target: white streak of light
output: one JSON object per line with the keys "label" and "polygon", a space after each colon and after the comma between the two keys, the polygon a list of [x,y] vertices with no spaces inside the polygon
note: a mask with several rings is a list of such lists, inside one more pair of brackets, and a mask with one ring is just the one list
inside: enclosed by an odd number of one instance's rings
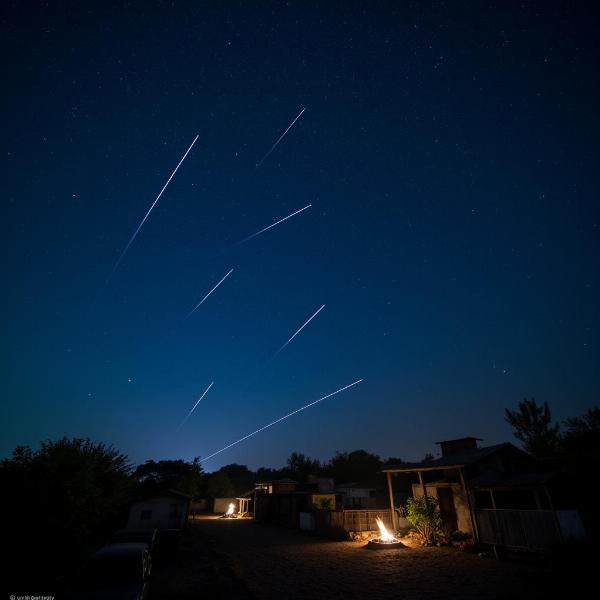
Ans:
{"label": "white streak of light", "polygon": [[203,462],[215,456],[255,435],[292,416],[320,402],[345,390],[363,381],[363,379],[360,379],[327,395],[302,407],[270,423],[232,443],[202,459]]}
{"label": "white streak of light", "polygon": [[276,354],[279,354],[311,321],[317,316],[319,312],[325,308],[325,304],[324,304],[289,338],[281,347]]}
{"label": "white streak of light", "polygon": [[245,238],[238,243],[239,244],[243,243],[263,233],[281,223],[306,210],[312,206],[312,203],[306,206],[279,220],[274,223],[251,235]]}
{"label": "white streak of light", "polygon": [[283,133],[272,146],[269,150],[256,166],[259,168],[269,155],[270,155],[280,142],[283,138],[293,126],[303,113],[307,109],[304,107]]}
{"label": "white streak of light", "polygon": [[150,207],[146,214],[133,234],[127,244],[117,261],[106,281],[108,283],[116,271],[122,260],[144,224],[151,212],[170,182],[198,139],[199,135],[197,135],[185,153],[167,181]]}
{"label": "white streak of light", "polygon": [[200,402],[205,396],[211,388],[215,382],[211,382],[210,384],[187,415],[181,423],[177,429],[177,431],[180,429],[191,415],[197,406]]}
{"label": "white streak of light", "polygon": [[204,297],[185,318],[185,319],[189,318],[204,301],[215,291],[228,276],[232,273],[234,269],[232,268]]}

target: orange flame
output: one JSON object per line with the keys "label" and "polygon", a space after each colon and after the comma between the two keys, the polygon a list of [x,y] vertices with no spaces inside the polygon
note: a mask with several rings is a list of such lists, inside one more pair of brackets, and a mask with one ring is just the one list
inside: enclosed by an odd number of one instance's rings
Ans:
{"label": "orange flame", "polygon": [[393,535],[388,531],[380,517],[376,517],[376,522],[380,531],[380,540],[385,542],[389,542],[396,541]]}

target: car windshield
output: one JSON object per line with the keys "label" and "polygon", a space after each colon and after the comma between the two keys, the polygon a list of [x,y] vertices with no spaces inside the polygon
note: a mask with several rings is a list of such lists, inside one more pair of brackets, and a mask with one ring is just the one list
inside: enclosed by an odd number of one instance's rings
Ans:
{"label": "car windshield", "polygon": [[81,589],[95,589],[137,584],[142,582],[143,578],[142,567],[142,563],[140,557],[103,557],[91,559],[85,567],[78,581],[77,587]]}

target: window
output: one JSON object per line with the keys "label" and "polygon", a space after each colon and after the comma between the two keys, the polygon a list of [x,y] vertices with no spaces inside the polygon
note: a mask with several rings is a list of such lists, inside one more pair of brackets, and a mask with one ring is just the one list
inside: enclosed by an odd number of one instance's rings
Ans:
{"label": "window", "polygon": [[148,509],[143,509],[142,511],[141,509],[140,520],[150,520],[152,517],[152,510]]}

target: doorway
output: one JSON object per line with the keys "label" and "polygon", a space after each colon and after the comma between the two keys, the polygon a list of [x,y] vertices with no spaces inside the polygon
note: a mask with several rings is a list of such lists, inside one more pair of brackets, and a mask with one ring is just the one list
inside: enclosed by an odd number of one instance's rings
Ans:
{"label": "doorway", "polygon": [[440,514],[442,519],[442,527],[447,534],[457,531],[458,527],[457,522],[457,516],[454,501],[454,497],[452,489],[449,487],[437,487],[437,494],[439,505]]}

